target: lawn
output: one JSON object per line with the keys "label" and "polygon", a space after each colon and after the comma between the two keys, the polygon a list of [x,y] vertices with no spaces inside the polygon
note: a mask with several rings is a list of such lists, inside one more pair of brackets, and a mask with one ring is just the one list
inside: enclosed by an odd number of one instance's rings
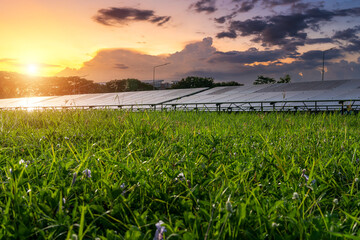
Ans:
{"label": "lawn", "polygon": [[358,239],[360,219],[360,202],[359,181],[360,115],[289,113],[241,113],[237,114],[194,112],[129,112],[114,110],[46,110],[42,111],[0,111],[0,224],[0,239],[153,239],[159,222],[166,230],[164,239]]}

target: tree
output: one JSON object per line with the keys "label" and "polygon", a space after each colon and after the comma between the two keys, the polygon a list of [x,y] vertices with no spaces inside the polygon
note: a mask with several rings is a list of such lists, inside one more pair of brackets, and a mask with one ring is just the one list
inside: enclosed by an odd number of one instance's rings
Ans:
{"label": "tree", "polygon": [[291,82],[291,78],[289,74],[287,74],[282,78],[281,76],[280,79],[280,80],[276,82],[279,83],[290,83]]}
{"label": "tree", "polygon": [[151,90],[155,89],[150,85],[142,82],[136,79],[123,79],[121,80],[112,80],[106,83],[107,91],[110,92],[116,92],[135,91],[140,91]]}
{"label": "tree", "polygon": [[224,86],[241,86],[245,85],[234,81],[229,81],[231,82],[223,82],[215,83],[214,82],[213,87]]}
{"label": "tree", "polygon": [[202,77],[192,76],[188,76],[188,77],[181,79],[182,80],[172,85],[172,88],[175,89],[193,88],[208,87],[212,87],[214,83],[214,82],[213,78],[209,77]]}
{"label": "tree", "polygon": [[234,81],[226,82],[220,82],[214,83],[214,79],[210,77],[201,77],[193,76],[189,76],[184,79],[184,78],[180,81],[174,84],[173,84],[171,88],[175,89],[192,88],[209,87],[209,88],[221,86],[243,86],[243,84]]}
{"label": "tree", "polygon": [[265,77],[261,75],[254,81],[253,85],[254,83],[254,85],[267,84],[272,84],[276,83],[276,81],[274,78],[266,77]]}

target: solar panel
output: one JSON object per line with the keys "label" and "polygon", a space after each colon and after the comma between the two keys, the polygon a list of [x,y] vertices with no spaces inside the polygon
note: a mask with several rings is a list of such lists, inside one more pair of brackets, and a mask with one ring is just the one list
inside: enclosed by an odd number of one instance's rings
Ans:
{"label": "solar panel", "polygon": [[162,90],[152,91],[121,92],[111,93],[83,94],[61,96],[45,97],[18,98],[8,99],[0,99],[0,108],[16,108],[20,107],[24,108],[33,107],[82,107],[105,106],[132,105],[153,105],[160,104],[186,96],[194,94],[198,92],[206,90],[208,88],[195,88],[191,89]]}
{"label": "solar panel", "polygon": [[152,108],[157,105],[168,108],[174,108],[188,110],[201,108],[207,110],[219,110],[234,109],[246,111],[263,109],[268,110],[276,109],[274,110],[313,109],[338,109],[343,107],[343,101],[355,100],[358,102],[351,102],[351,104],[360,105],[360,80],[335,80],[333,81],[325,81],[307,82],[260,85],[238,86],[227,86],[211,88],[177,89],[167,90],[145,91],[104,93],[41,97],[0,99],[0,108],[15,108],[52,107],[56,108],[67,107],[115,107],[139,109],[147,109]]}

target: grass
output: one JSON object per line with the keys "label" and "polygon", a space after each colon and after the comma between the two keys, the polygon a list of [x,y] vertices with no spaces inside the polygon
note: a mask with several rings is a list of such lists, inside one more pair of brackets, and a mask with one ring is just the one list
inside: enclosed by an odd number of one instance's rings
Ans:
{"label": "grass", "polygon": [[145,112],[133,113],[109,110],[81,110],[55,111],[30,111],[0,111],[0,239],[153,239],[156,229],[155,224],[162,219],[167,230],[166,239],[357,239],[359,235],[360,214],[359,169],[360,115],[343,116],[338,114],[289,114],[281,113],[259,114],[254,113],[226,114],[183,112]]}

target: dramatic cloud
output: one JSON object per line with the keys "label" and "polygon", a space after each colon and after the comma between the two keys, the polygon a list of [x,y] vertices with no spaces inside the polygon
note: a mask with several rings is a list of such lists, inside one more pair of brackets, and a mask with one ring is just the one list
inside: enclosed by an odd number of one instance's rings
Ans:
{"label": "dramatic cloud", "polygon": [[360,38],[356,35],[356,34],[360,32],[360,27],[359,25],[353,28],[349,28],[345,30],[335,32],[334,36],[333,37],[334,39],[347,40],[352,40]]}
{"label": "dramatic cloud", "polygon": [[259,51],[255,48],[251,48],[246,51],[241,51],[243,52],[238,51],[222,52],[216,52],[215,55],[208,61],[211,63],[225,62],[236,63],[248,64],[256,62],[260,62],[275,61],[285,57],[286,55],[285,51],[281,50],[277,50]]}
{"label": "dramatic cloud", "polygon": [[242,13],[243,12],[247,12],[251,10],[255,7],[255,4],[259,1],[257,0],[233,0],[233,2],[241,3],[240,4],[239,6],[238,4],[238,9],[236,10],[237,14],[238,12]]}
{"label": "dramatic cloud", "polygon": [[312,39],[308,38],[309,39],[306,39],[305,43],[308,44],[315,44],[328,43],[332,43],[333,41],[333,39],[329,38],[316,38]]}
{"label": "dramatic cloud", "polygon": [[323,57],[323,53],[327,54],[326,55],[326,59],[329,60],[334,59],[338,59],[341,57],[343,57],[343,54],[341,50],[337,49],[330,49],[332,50],[325,51],[325,52],[317,50],[313,50],[303,53],[300,58],[303,60],[308,61],[322,61]]}
{"label": "dramatic cloud", "polygon": [[200,13],[201,12],[212,13],[216,11],[217,10],[216,5],[216,0],[200,0],[190,6],[190,8],[195,10],[195,11]]}
{"label": "dramatic cloud", "polygon": [[352,28],[347,28],[347,29],[335,32],[333,38],[337,40],[341,40],[347,42],[347,44],[346,45],[342,47],[345,51],[352,52],[360,52],[360,37],[356,34],[360,33],[360,25],[358,25]]}
{"label": "dramatic cloud", "polygon": [[273,7],[281,5],[287,5],[297,3],[301,1],[302,0],[263,0],[263,3],[267,6]]}
{"label": "dramatic cloud", "polygon": [[227,32],[221,32],[216,35],[217,38],[237,38],[237,35],[235,31],[233,30],[231,30]]}
{"label": "dramatic cloud", "polygon": [[[213,45],[212,38],[205,38],[201,41],[186,45],[183,50],[169,55],[153,56],[137,52],[124,49],[106,49],[99,51],[93,59],[87,62],[79,69],[66,69],[59,74],[59,76],[86,76],[86,78],[100,82],[108,81],[113,79],[136,78],[142,80],[148,80],[152,79],[153,67],[159,65],[166,63],[171,63],[156,70],[156,79],[173,80],[179,80],[187,76],[194,75],[208,77],[213,77],[218,81],[237,81],[247,84],[251,84],[260,75],[270,76],[278,79],[286,74],[290,74],[294,81],[302,81],[321,80],[322,57],[323,51],[313,50],[302,53],[290,53],[283,49],[267,50],[261,50],[254,48],[250,48],[244,51],[239,51],[219,52]],[[326,52],[326,62],[325,66],[326,74],[326,79],[343,79],[358,78],[360,71],[360,62],[355,62],[339,61],[343,56],[343,49],[336,48]]]}
{"label": "dramatic cloud", "polygon": [[109,8],[107,9],[99,9],[97,15],[93,17],[95,21],[103,25],[112,26],[125,24],[132,21],[147,21],[156,24],[160,26],[164,24],[170,20],[171,16],[159,16],[155,15],[154,11],[150,10],[143,10],[132,8]]}
{"label": "dramatic cloud", "polygon": [[215,22],[221,24],[225,23],[227,19],[226,16],[223,16],[219,18],[215,18]]}
{"label": "dramatic cloud", "polygon": [[[260,43],[264,46],[283,46],[284,48],[296,50],[296,46],[301,46],[307,43],[313,44],[317,43],[332,42],[328,39],[311,39],[307,40],[308,35],[307,31],[310,29],[314,31],[320,31],[320,24],[332,21],[333,17],[359,16],[360,8],[347,9],[332,11],[316,8],[308,9],[303,13],[295,13],[287,15],[279,15],[263,17],[254,17],[245,21],[231,20],[228,31],[224,31],[217,34],[217,38],[235,38],[239,36],[253,36],[252,42]],[[281,4],[296,2],[294,1],[268,1],[268,4],[283,3]],[[338,33],[338,38],[343,35],[346,33]],[[354,29],[348,33],[349,34],[354,34]]]}
{"label": "dramatic cloud", "polygon": [[71,76],[75,75],[80,76],[85,76],[89,79],[102,82],[117,79],[133,78],[144,79],[152,79],[152,66],[163,63],[163,58],[144,54],[135,51],[124,49],[104,49],[99,51],[98,51],[95,57],[89,61],[84,63],[80,69],[75,69],[67,68],[57,75],[62,76]]}
{"label": "dramatic cloud", "polygon": [[360,39],[352,39],[350,42],[350,44],[342,48],[346,51],[351,52],[355,52],[360,53]]}

